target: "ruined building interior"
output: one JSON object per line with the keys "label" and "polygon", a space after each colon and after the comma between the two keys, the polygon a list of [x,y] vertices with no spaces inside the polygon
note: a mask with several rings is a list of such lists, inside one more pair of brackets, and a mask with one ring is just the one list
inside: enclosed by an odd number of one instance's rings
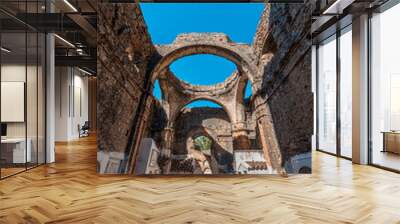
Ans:
{"label": "ruined building interior", "polygon": [[[98,40],[98,99],[98,119],[100,120],[98,130],[98,172],[103,173],[158,174],[266,174],[311,173],[311,137],[313,130],[313,97],[311,91],[311,60],[310,56],[311,38],[308,31],[311,23],[312,4],[266,4],[252,44],[235,43],[225,33],[181,33],[171,44],[159,45],[153,44],[140,8],[139,4],[104,4],[99,7]],[[195,85],[181,80],[171,71],[170,66],[173,62],[181,58],[200,54],[215,55],[229,60],[236,65],[236,70],[225,81],[212,85]],[[208,107],[188,108],[187,105],[197,100],[207,100],[217,104],[219,108]],[[162,93],[161,100],[156,99],[153,93],[157,81]],[[245,92],[248,83],[251,88],[251,97],[245,98]]]}

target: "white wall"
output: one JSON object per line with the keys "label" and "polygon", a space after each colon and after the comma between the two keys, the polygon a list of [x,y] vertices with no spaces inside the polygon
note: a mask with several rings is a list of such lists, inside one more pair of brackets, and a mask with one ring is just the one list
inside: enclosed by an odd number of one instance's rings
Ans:
{"label": "white wall", "polygon": [[56,67],[55,70],[55,141],[68,141],[69,126],[68,122],[69,114],[69,94],[68,96],[69,90],[70,81],[69,68],[67,67]]}
{"label": "white wall", "polygon": [[[37,104],[36,81],[36,66],[28,66],[16,64],[5,64],[1,66],[1,82],[22,82],[26,83],[25,79],[27,75],[28,80],[27,95],[27,104],[28,134],[28,138],[30,133],[30,127],[32,127],[32,130],[36,130],[36,123],[37,117],[36,110]],[[8,137],[25,137],[25,122],[7,122],[7,133]],[[7,110],[7,108],[0,108],[3,110]]]}
{"label": "white wall", "polygon": [[[26,120],[21,122],[5,122],[7,125],[7,138],[25,138],[26,135],[29,140],[31,149],[33,153],[32,155],[34,159],[31,161],[36,162],[36,158],[38,158],[40,163],[44,163],[45,137],[45,132],[44,128],[45,124],[44,105],[44,74],[41,66],[38,67],[30,65],[26,66],[22,64],[15,63],[11,64],[3,64],[1,67],[1,82],[24,82],[26,85],[26,107],[25,105],[21,108],[23,113],[27,115]],[[12,109],[10,108],[0,108],[3,112]],[[14,111],[7,111],[12,113]],[[39,153],[38,157],[35,156]],[[4,97],[8,96],[1,96]]]}
{"label": "white wall", "polygon": [[83,125],[85,121],[88,121],[88,78],[81,72],[78,69],[70,67],[56,67],[55,100],[55,141],[67,141],[79,138],[78,125]]}
{"label": "white wall", "polygon": [[[2,65],[1,68],[1,81],[9,82],[12,81],[25,82],[26,69],[25,64],[23,65],[13,64],[9,64],[7,65]],[[7,123],[7,137],[25,137],[25,122],[10,122],[12,123]],[[1,110],[7,110],[7,108],[1,108]],[[29,67],[28,70],[30,70]]]}
{"label": "white wall", "polygon": [[81,126],[86,122],[84,121],[88,121],[88,77],[86,76],[82,76],[82,73],[79,72],[77,76],[76,73],[77,69],[76,71],[75,69],[74,81],[73,86],[74,84],[73,100],[74,98],[74,108],[72,108],[73,114],[73,118],[71,122],[72,127],[71,134],[74,138],[79,137],[79,133],[77,127],[79,123]]}

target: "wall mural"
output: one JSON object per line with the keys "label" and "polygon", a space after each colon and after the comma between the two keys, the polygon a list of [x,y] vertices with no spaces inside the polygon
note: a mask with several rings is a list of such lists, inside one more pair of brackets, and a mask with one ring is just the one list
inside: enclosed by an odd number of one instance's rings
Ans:
{"label": "wall mural", "polygon": [[[309,34],[311,23],[311,3],[299,4],[265,4],[263,12],[252,44],[236,43],[225,33],[183,33],[178,35],[172,43],[160,45],[153,45],[140,5],[135,3],[115,4],[105,3],[99,5],[98,32],[98,141],[98,173],[120,173],[136,175],[171,175],[272,174],[311,173],[311,137],[313,133],[313,96],[311,90],[311,38]],[[179,79],[170,68],[171,64],[180,58],[197,54],[213,54],[227,59],[235,64],[237,69],[223,82],[212,85],[194,85]],[[208,100],[218,104],[219,108],[206,107],[188,108],[187,105],[198,100]],[[163,98],[158,100],[153,95],[155,81],[159,83]],[[245,88],[248,83],[251,87],[252,97],[245,98]]]}

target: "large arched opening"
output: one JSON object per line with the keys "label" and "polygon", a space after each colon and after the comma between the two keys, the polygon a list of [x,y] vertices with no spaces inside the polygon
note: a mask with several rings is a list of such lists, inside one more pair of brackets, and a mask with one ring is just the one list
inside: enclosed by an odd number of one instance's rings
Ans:
{"label": "large arched opening", "polygon": [[161,58],[155,66],[151,73],[151,80],[153,84],[163,70],[169,68],[171,64],[180,59],[188,56],[199,55],[214,55],[223,58],[230,61],[236,65],[238,72],[252,83],[254,82],[254,76],[256,73],[256,68],[251,61],[249,57],[244,54],[241,54],[239,49],[235,49],[234,47],[223,46],[215,45],[209,43],[205,44],[197,43],[199,44],[192,44],[175,48],[166,52]]}
{"label": "large arched opening", "polygon": [[[231,122],[228,115],[223,107],[210,101],[204,100],[198,100],[208,106],[190,106],[196,102],[193,102],[187,105],[182,109],[176,119],[174,137],[172,147],[172,156],[173,160],[171,166],[171,173],[187,173],[200,174],[200,170],[204,174],[232,173],[233,151],[233,144],[231,130]],[[187,167],[188,160],[190,160],[192,165]],[[207,163],[207,167],[203,167],[202,163]],[[205,168],[209,167],[209,171]]]}
{"label": "large arched opening", "polygon": [[225,58],[218,56],[210,54],[197,54],[180,58],[172,62],[169,67],[170,71],[180,80],[193,85],[200,85],[204,86],[215,85],[223,82],[237,70],[237,66],[231,61]]}

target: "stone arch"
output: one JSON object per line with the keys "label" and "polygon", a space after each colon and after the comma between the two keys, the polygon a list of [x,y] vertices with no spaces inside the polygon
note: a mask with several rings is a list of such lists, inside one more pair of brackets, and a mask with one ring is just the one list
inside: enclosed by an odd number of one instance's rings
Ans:
{"label": "stone arch", "polygon": [[191,99],[186,102],[185,103],[185,104],[180,105],[180,106],[177,110],[178,112],[171,117],[172,124],[174,124],[179,115],[185,107],[186,106],[193,102],[203,100],[212,102],[221,106],[224,111],[227,115],[229,119],[229,120],[232,124],[232,117],[234,112],[235,114],[235,111],[229,110],[224,103],[219,100],[219,99],[211,97],[197,97],[192,99]]}
{"label": "stone arch", "polygon": [[[226,102],[222,104],[228,113],[233,123],[238,123],[234,126],[240,126],[240,129],[244,129],[245,118],[243,101],[245,92],[246,83],[250,80],[253,94],[259,89],[260,83],[255,77],[257,77],[256,73],[258,69],[255,64],[253,48],[250,45],[246,44],[232,42],[226,34],[220,33],[189,33],[178,35],[172,44],[164,45],[155,45],[159,58],[154,62],[154,66],[150,73],[151,83],[163,76],[167,77],[168,83],[175,86],[175,93],[181,92],[181,102],[183,98],[190,98],[190,100],[204,99],[209,100]],[[195,86],[178,79],[168,68],[175,61],[184,57],[199,54],[208,54],[221,57],[231,61],[236,65],[237,70],[223,82],[210,86]],[[179,110],[174,109],[171,105],[166,105],[170,121],[173,122]],[[230,95],[229,100],[226,96],[228,91]],[[181,105],[174,105],[180,108]]]}
{"label": "stone arch", "polygon": [[[176,78],[185,83],[189,85],[198,86],[214,86],[224,82],[231,76],[238,71],[238,66],[233,61],[221,56],[213,54],[207,54],[198,53],[200,54],[186,55],[175,60],[167,68],[174,74]],[[204,76],[209,74],[214,74],[218,76],[215,76]],[[186,67],[188,69],[183,69]]]}
{"label": "stone arch", "polygon": [[200,85],[193,85],[177,78],[171,71],[165,70],[158,78],[161,88],[164,93],[163,104],[164,108],[167,113],[169,123],[173,122],[183,107],[192,102],[198,100],[208,100],[218,104],[225,109],[229,116],[232,123],[245,123],[245,106],[243,100],[244,89],[247,83],[247,79],[235,72],[223,82],[208,86]]}
{"label": "stone arch", "polygon": [[[218,164],[215,158],[214,151],[214,146],[217,142],[217,136],[209,130],[206,128],[201,126],[192,129],[189,132],[186,136],[186,147],[185,145],[188,155],[189,155],[193,158],[200,157],[207,159],[208,163],[207,163],[210,169],[212,174],[217,174],[218,172]],[[212,144],[209,152],[200,151],[192,149],[190,148],[194,148],[195,141],[196,137],[204,136],[211,140]]]}
{"label": "stone arch", "polygon": [[233,168],[232,164],[233,160],[233,153],[228,151],[222,146],[217,132],[207,127],[201,126],[196,126],[191,129],[185,136],[185,148],[187,153],[190,153],[189,147],[193,146],[194,142],[197,137],[204,136],[208,138],[212,141],[212,144],[209,152],[200,151],[198,152],[203,154],[209,157],[209,161],[212,168],[213,174],[217,174],[219,171],[219,166],[222,165],[225,171],[230,172]]}
{"label": "stone arch", "polygon": [[[229,60],[235,64],[240,74],[250,80],[253,85],[256,81],[255,78],[256,76],[257,68],[255,64],[253,48],[246,44],[240,44],[232,42],[226,34],[218,33],[190,33],[179,35],[171,45],[157,45],[156,48],[160,57],[153,68],[151,74],[151,82],[153,83],[164,69],[168,68],[173,62],[181,58],[188,56],[200,54],[209,54],[221,57]],[[256,88],[255,84],[252,88]]]}
{"label": "stone arch", "polygon": [[201,136],[205,136],[209,138],[213,141],[213,143],[217,142],[218,136],[215,132],[208,128],[203,126],[199,126],[192,128],[187,134],[185,138],[186,139],[190,138],[190,137],[194,139],[197,137]]}
{"label": "stone arch", "polygon": [[162,70],[166,68],[175,61],[179,59],[187,56],[203,54],[209,54],[222,57],[227,59],[233,62],[237,67],[239,71],[251,80],[253,80],[254,74],[256,70],[251,64],[248,59],[244,58],[236,52],[230,49],[215,45],[207,44],[209,45],[193,44],[194,45],[185,46],[174,50],[163,56],[154,68],[151,76],[152,83],[154,81]]}
{"label": "stone arch", "polygon": [[[169,66],[175,61],[181,58],[188,56],[199,54],[210,54],[222,57],[229,60],[235,64],[237,68],[237,72],[231,73],[233,74],[226,78],[224,82],[208,86],[201,86],[207,88],[211,91],[218,89],[222,85],[227,84],[236,78],[238,82],[238,85],[235,92],[238,111],[242,111],[241,107],[242,107],[245,91],[243,91],[246,87],[246,83],[248,82],[252,83],[252,78],[255,70],[251,69],[247,65],[246,61],[240,58],[240,56],[233,52],[231,53],[235,55],[235,60],[232,59],[232,57],[224,57],[223,55],[216,53],[212,53],[208,51],[202,51],[191,53],[186,53],[192,48],[199,47],[195,45],[188,47],[184,48],[180,48],[170,53],[162,58],[152,71],[151,76],[153,85],[161,75],[163,71],[169,70]],[[173,74],[173,78],[184,85],[181,85],[182,89],[193,89],[193,86],[195,86],[185,82],[179,79]],[[214,94],[217,97],[202,97],[208,100],[214,100],[219,97]],[[179,54],[179,51],[187,52],[182,55],[178,57],[174,54]],[[216,46],[207,45],[208,50],[212,49]],[[254,92],[255,86],[256,85],[252,85],[252,92]],[[220,48],[221,51],[225,51],[227,49]],[[168,72],[172,74],[171,70]],[[164,91],[161,87],[162,93]],[[242,64],[244,61],[244,65]],[[230,116],[231,118],[234,116]]]}
{"label": "stone arch", "polygon": [[204,135],[213,139],[215,139],[217,138],[217,134],[215,132],[208,128],[201,126],[196,126],[189,131],[186,136],[189,137],[189,136],[196,137],[203,135]]}
{"label": "stone arch", "polygon": [[187,108],[181,111],[181,112],[176,120],[173,136],[173,147],[171,148],[173,152],[180,154],[184,153],[185,146],[186,142],[188,136],[193,136],[195,137],[202,134],[211,138],[217,143],[221,145],[219,146],[227,151],[233,152],[232,138],[228,136],[230,136],[232,132],[231,123],[227,113],[223,108],[201,107],[195,107],[193,108]]}

